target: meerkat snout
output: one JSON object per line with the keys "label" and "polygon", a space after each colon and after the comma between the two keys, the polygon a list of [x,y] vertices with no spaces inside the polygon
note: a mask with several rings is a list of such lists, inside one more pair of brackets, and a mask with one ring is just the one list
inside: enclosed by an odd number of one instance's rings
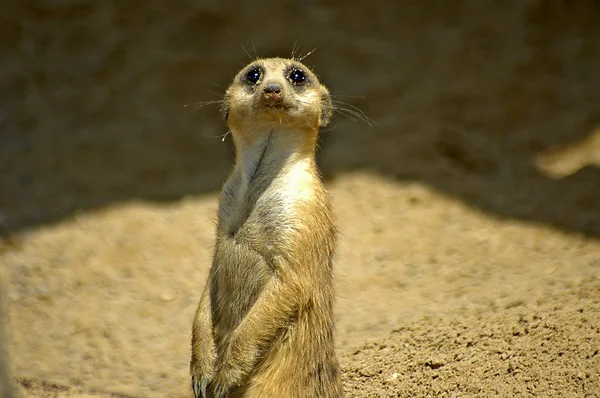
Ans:
{"label": "meerkat snout", "polygon": [[264,93],[267,94],[278,94],[281,92],[282,88],[280,84],[278,83],[267,83],[264,89]]}
{"label": "meerkat snout", "polygon": [[281,84],[274,82],[269,82],[265,84],[263,89],[262,98],[263,102],[270,106],[280,105],[283,101],[283,97],[282,88]]}

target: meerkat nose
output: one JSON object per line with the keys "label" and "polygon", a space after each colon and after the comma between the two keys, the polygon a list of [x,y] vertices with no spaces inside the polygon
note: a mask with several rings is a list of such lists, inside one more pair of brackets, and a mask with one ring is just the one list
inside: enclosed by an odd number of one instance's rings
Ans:
{"label": "meerkat nose", "polygon": [[281,89],[282,89],[281,85],[278,83],[267,83],[264,88],[264,93],[267,94],[277,94],[281,93]]}
{"label": "meerkat nose", "polygon": [[266,82],[263,88],[262,97],[262,101],[266,106],[271,107],[280,105],[283,101],[283,94],[282,89],[283,91],[282,85],[276,82]]}

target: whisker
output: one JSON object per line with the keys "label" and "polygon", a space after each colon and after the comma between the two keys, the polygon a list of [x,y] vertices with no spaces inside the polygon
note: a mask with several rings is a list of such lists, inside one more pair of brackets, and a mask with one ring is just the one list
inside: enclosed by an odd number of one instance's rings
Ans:
{"label": "whisker", "polygon": [[185,104],[182,106],[185,108],[193,108],[197,109],[210,105],[214,105],[219,104],[217,105],[222,105],[225,101],[221,99],[221,100],[206,101],[202,101]]}
{"label": "whisker", "polygon": [[332,100],[332,103],[336,105],[345,106],[350,108],[358,112],[363,113],[361,109],[351,104],[340,101]]}
{"label": "whisker", "polygon": [[319,48],[321,47],[319,46],[318,46],[314,48],[305,55],[299,58],[298,61],[302,62],[303,60],[309,56],[315,51]]}
{"label": "whisker", "polygon": [[200,80],[204,83],[206,83],[214,86],[221,89],[225,88],[221,85],[215,82],[204,79]]}
{"label": "whisker", "polygon": [[235,38],[239,45],[251,61],[253,61],[256,59],[253,59],[249,53],[243,45],[237,36],[231,29],[227,29],[230,34]]}
{"label": "whisker", "polygon": [[347,110],[343,109],[334,109],[344,116],[351,120],[355,122],[358,120],[350,115],[354,115],[353,114]]}
{"label": "whisker", "polygon": [[254,39],[250,39],[252,46],[253,49],[255,54],[255,60],[259,59],[260,57],[255,46],[255,44],[253,40]]}
{"label": "whisker", "polygon": [[202,90],[204,91],[209,94],[210,94],[215,97],[219,99],[221,99],[223,98],[223,94],[222,93],[218,93],[214,91],[206,89]]}
{"label": "whisker", "polygon": [[244,46],[240,43],[239,44],[240,46],[251,61],[255,61],[254,60]]}
{"label": "whisker", "polygon": [[340,97],[351,98],[366,99],[366,96],[359,96],[351,95],[335,94],[331,94],[331,97]]}
{"label": "whisker", "polygon": [[334,109],[337,111],[341,113],[347,117],[353,120],[355,119],[350,116],[351,115],[355,117],[355,118],[360,120],[362,121],[371,127],[373,127],[373,125],[378,125],[378,123],[365,115],[351,110],[338,108],[339,109]]}
{"label": "whisker", "polygon": [[329,124],[323,128],[320,129],[320,133],[327,133],[334,130],[340,127],[334,124],[331,123]]}
{"label": "whisker", "polygon": [[348,114],[350,114],[366,123],[370,126],[379,125],[376,121],[368,117],[362,110],[355,106],[351,104],[346,103],[339,101],[332,101],[333,109],[340,112],[348,117]]}
{"label": "whisker", "polygon": [[372,127],[376,122],[372,120],[365,115],[361,112],[358,112],[351,109],[344,108],[338,107],[334,107],[333,110],[345,116],[351,120],[355,121],[360,120],[364,122],[368,125]]}
{"label": "whisker", "polygon": [[224,142],[227,136],[230,135],[231,132],[229,130],[224,134],[215,136],[211,136],[203,134],[202,137],[207,138],[216,139],[220,138],[222,143],[223,142]]}
{"label": "whisker", "polygon": [[[339,101],[332,100],[332,110],[337,112],[341,114],[349,119],[353,121],[361,120],[371,127],[374,125],[380,125],[376,121],[370,118],[359,108],[351,104]],[[300,99],[297,101],[303,104],[311,105],[311,102]]]}
{"label": "whisker", "polygon": [[198,111],[202,108],[211,105],[217,105],[217,108],[221,108],[225,102],[224,98],[219,100],[207,101],[201,101],[185,104],[183,106],[187,111],[176,119],[180,120],[194,112]]}

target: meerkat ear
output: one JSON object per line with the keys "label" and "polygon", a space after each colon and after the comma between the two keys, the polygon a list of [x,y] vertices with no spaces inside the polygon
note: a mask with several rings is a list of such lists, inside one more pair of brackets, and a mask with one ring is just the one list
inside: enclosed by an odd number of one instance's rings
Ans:
{"label": "meerkat ear", "polygon": [[325,91],[321,97],[322,109],[319,122],[321,128],[322,127],[326,126],[329,122],[331,118],[333,111],[333,104],[329,92]]}

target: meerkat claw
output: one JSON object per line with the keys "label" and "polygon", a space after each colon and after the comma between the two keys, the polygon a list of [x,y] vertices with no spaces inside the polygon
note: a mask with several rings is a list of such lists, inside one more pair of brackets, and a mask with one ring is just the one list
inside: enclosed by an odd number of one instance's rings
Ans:
{"label": "meerkat claw", "polygon": [[226,392],[221,385],[216,385],[214,389],[214,398],[225,398],[227,394],[226,393]]}
{"label": "meerkat claw", "polygon": [[194,376],[192,376],[192,387],[194,394],[195,398],[208,398],[207,391],[208,381],[206,378],[202,377],[200,381],[200,383],[198,383],[198,379]]}

